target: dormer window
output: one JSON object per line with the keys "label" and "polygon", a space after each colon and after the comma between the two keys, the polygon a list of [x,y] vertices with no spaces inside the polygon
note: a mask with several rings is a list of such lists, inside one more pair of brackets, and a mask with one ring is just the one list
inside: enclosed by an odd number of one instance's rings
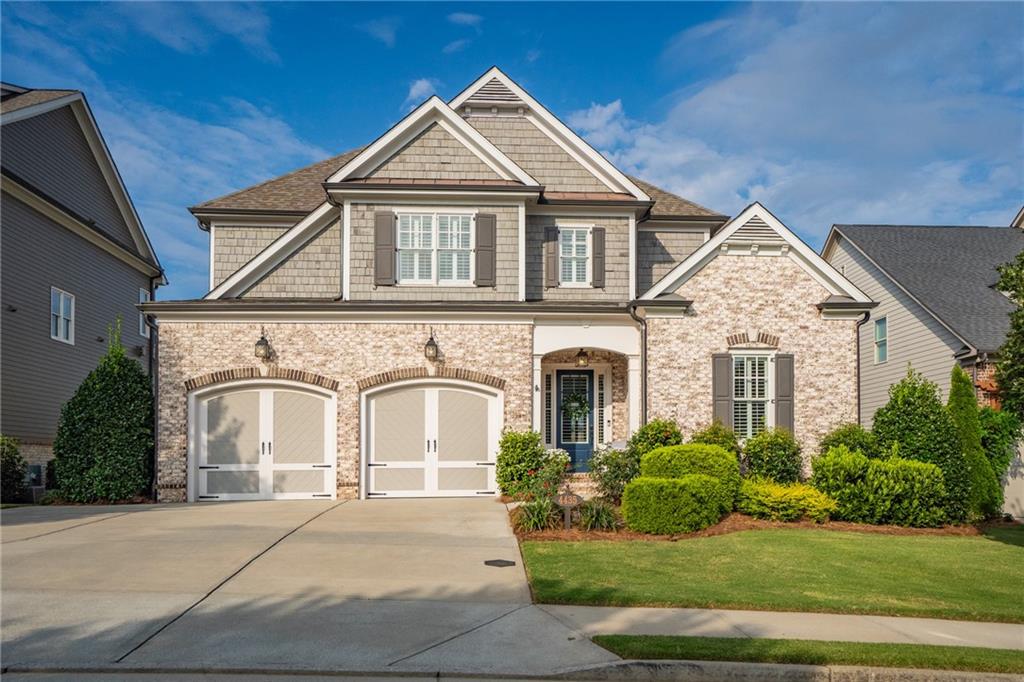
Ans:
{"label": "dormer window", "polygon": [[398,241],[397,246],[398,284],[431,285],[469,285],[473,283],[473,228],[473,216],[469,214],[429,213],[398,213]]}
{"label": "dormer window", "polygon": [[560,286],[575,287],[583,287],[590,286],[591,279],[590,268],[590,228],[579,226],[559,226],[559,280]]}

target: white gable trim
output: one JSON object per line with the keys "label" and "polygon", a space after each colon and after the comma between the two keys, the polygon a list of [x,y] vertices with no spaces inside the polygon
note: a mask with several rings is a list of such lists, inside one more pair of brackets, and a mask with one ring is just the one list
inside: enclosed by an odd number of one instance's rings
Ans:
{"label": "white gable trim", "polygon": [[65,106],[70,106],[96,160],[126,224],[139,251],[149,257],[157,266],[161,273],[160,285],[167,283],[155,251],[144,229],[131,199],[89,107],[82,93],[75,92],[66,96],[14,111],[0,116],[0,124],[7,124],[41,115]]}
{"label": "white gable trim", "polygon": [[641,300],[652,300],[662,294],[673,292],[717,256],[727,244],[731,236],[742,228],[752,217],[758,217],[778,234],[784,242],[780,255],[790,257],[832,295],[846,296],[860,303],[871,303],[870,298],[861,291],[801,240],[759,202],[754,202],[722,227],[715,236],[675,267],[649,290],[641,296]]}
{"label": "white gable trim", "polygon": [[206,295],[204,299],[217,299],[237,296],[252,286],[262,277],[276,267],[290,255],[322,230],[333,219],[338,219],[338,210],[328,202],[324,202],[309,214]]}
{"label": "white gable trim", "polygon": [[628,193],[642,201],[649,201],[650,197],[604,157],[497,67],[492,67],[448,103],[453,110],[458,110],[480,88],[495,78],[502,83],[528,106],[532,115],[527,117],[553,140],[596,177],[615,191]]}
{"label": "white gable trim", "polygon": [[408,144],[432,124],[438,124],[478,157],[502,179],[519,181],[528,186],[539,186],[539,183],[483,136],[457,115],[437,96],[432,96],[327,179],[328,183],[340,182],[350,178],[360,178],[365,177]]}

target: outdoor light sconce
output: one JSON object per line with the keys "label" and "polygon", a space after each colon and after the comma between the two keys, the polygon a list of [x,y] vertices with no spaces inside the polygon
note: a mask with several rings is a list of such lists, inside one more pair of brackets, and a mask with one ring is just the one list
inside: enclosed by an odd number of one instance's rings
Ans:
{"label": "outdoor light sconce", "polygon": [[581,348],[575,357],[575,363],[576,367],[587,367],[589,364],[589,356],[587,352],[582,348]]}
{"label": "outdoor light sconce", "polygon": [[427,360],[433,362],[438,359],[439,350],[438,345],[434,338],[432,328],[431,328],[429,337],[424,347],[424,355]]}
{"label": "outdoor light sconce", "polygon": [[261,325],[261,335],[255,346],[255,357],[265,362],[271,358],[272,351],[271,346],[265,335],[265,330]]}

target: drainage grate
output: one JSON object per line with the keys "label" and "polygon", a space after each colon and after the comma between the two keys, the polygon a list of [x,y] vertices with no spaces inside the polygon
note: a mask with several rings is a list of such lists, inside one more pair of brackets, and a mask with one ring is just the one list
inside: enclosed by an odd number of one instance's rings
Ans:
{"label": "drainage grate", "polygon": [[508,567],[515,566],[517,562],[503,559],[496,559],[494,560],[485,560],[484,563],[486,566],[495,567]]}

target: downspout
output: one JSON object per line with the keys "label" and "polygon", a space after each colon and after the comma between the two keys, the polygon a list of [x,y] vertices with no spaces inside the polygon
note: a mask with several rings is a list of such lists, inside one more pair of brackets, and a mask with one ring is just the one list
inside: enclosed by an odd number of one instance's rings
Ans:
{"label": "downspout", "polygon": [[[159,448],[159,400],[158,353],[159,330],[158,326],[150,315],[143,313],[144,322],[150,330],[148,346],[149,350],[148,364],[153,396],[154,411],[153,415],[154,431],[154,444],[150,496],[155,502],[157,498],[158,458]],[[150,278],[150,301],[155,300],[155,293],[158,286],[158,281],[164,276],[160,275]]]}
{"label": "downspout", "polygon": [[861,354],[860,329],[871,317],[870,311],[863,312],[863,318],[856,323],[855,328],[856,350],[856,399],[857,423],[863,425],[861,406],[862,401],[861,390]]}
{"label": "downspout", "polygon": [[646,319],[637,315],[636,311],[639,306],[635,301],[627,304],[627,310],[631,318],[640,326],[641,336],[641,402],[640,426],[644,426],[647,422],[647,387],[648,374],[647,363],[647,328]]}

